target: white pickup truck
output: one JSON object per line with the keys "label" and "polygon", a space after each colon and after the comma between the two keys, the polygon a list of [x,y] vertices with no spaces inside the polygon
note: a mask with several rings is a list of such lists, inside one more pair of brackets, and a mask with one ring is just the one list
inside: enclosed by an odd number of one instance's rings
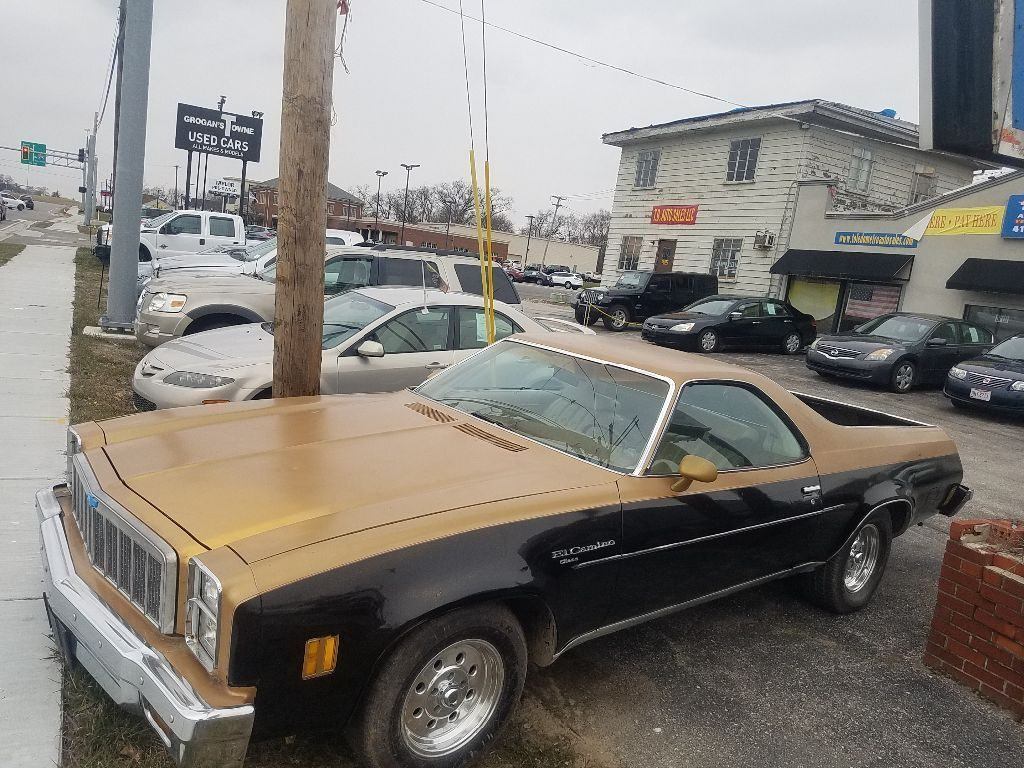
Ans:
{"label": "white pickup truck", "polygon": [[242,246],[246,244],[245,228],[241,217],[231,214],[197,210],[183,210],[169,212],[143,225],[140,234],[140,261],[146,261],[146,253],[151,257],[187,253],[196,253],[218,245]]}

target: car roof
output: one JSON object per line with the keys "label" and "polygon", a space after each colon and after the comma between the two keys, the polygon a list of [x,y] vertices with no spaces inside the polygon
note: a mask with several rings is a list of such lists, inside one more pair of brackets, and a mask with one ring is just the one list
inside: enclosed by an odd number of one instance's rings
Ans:
{"label": "car roof", "polygon": [[[477,294],[455,291],[444,291],[434,288],[427,288],[425,292],[422,287],[398,286],[367,286],[355,289],[349,293],[358,293],[394,306],[397,308],[405,306],[418,306],[424,304],[425,293],[427,306],[449,305],[483,307],[483,297]],[[504,312],[522,312],[517,308],[495,299],[494,306]]]}
{"label": "car roof", "polygon": [[[366,243],[360,245],[327,245],[327,257],[342,255],[366,257],[368,252],[374,255],[385,255],[390,257],[410,259],[417,259],[421,257],[435,259],[442,259],[455,263],[466,263],[479,266],[479,259],[474,255],[467,255],[459,252],[428,249],[429,248],[393,247],[376,244],[371,246]],[[498,267],[497,260],[493,266]]]}
{"label": "car roof", "polygon": [[577,355],[590,357],[613,364],[635,368],[670,379],[680,384],[697,379],[723,379],[754,383],[762,387],[765,377],[746,368],[692,353],[678,352],[668,355],[663,347],[641,342],[625,341],[620,336],[572,334],[567,333],[550,335],[528,334],[515,337],[527,342]]}
{"label": "car roof", "polygon": [[967,322],[960,318],[935,314],[912,312],[893,312],[879,317],[907,317],[924,320],[948,322]]}

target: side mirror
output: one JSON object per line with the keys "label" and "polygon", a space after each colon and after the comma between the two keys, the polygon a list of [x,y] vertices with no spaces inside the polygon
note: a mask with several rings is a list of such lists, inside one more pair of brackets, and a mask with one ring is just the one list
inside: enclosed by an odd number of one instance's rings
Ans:
{"label": "side mirror", "polygon": [[729,314],[730,321],[738,320],[742,318],[742,312],[738,311],[734,311]]}
{"label": "side mirror", "polygon": [[672,492],[681,493],[687,490],[694,481],[707,483],[717,479],[718,471],[714,464],[705,458],[690,454],[684,457],[679,464],[680,479],[674,482],[671,487]]}
{"label": "side mirror", "polygon": [[932,337],[926,342],[926,346],[931,347],[937,347],[946,346],[948,342],[946,338]]}
{"label": "side mirror", "polygon": [[356,349],[357,354],[364,357],[373,358],[381,358],[386,354],[382,344],[376,341],[370,340],[365,340]]}

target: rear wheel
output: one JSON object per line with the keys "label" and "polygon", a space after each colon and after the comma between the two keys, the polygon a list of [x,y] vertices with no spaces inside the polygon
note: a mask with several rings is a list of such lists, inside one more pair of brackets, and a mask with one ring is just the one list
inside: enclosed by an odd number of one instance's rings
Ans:
{"label": "rear wheel", "polygon": [[200,318],[192,322],[184,331],[184,335],[189,335],[206,331],[243,324],[247,321],[240,317],[220,315]]}
{"label": "rear wheel", "polygon": [[836,613],[848,613],[859,610],[868,604],[877,588],[885,569],[891,548],[892,526],[889,512],[885,509],[877,510],[864,520],[846,545],[819,569],[807,575],[806,585],[808,596],[817,604]]}
{"label": "rear wheel", "polygon": [[625,330],[629,323],[630,318],[628,309],[624,305],[616,304],[610,307],[606,315],[603,319],[603,323],[608,330],[617,331],[621,331]]}
{"label": "rear wheel", "polygon": [[423,624],[404,639],[384,663],[367,696],[352,733],[355,749],[372,768],[461,768],[473,760],[495,738],[518,701],[525,681],[527,654],[522,628],[509,610],[499,606],[478,606],[456,611]]}
{"label": "rear wheel", "polygon": [[700,351],[709,353],[717,350],[720,344],[720,340],[715,330],[710,328],[701,332],[698,337],[698,347]]}
{"label": "rear wheel", "polygon": [[793,332],[784,337],[782,349],[785,354],[795,354],[800,351],[803,345],[802,339],[799,333]]}
{"label": "rear wheel", "polygon": [[573,286],[571,282],[567,280],[564,284],[564,286],[567,290],[571,290]]}
{"label": "rear wheel", "polygon": [[912,389],[916,375],[916,367],[912,361],[906,360],[902,360],[897,362],[892,371],[890,378],[890,387],[895,393],[904,394],[908,392]]}

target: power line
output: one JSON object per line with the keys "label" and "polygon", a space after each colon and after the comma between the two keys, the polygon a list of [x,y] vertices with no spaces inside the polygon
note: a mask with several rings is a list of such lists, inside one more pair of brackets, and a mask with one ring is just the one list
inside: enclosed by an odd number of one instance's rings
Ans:
{"label": "power line", "polygon": [[112,43],[105,88],[101,107],[98,111],[99,117],[97,125],[102,124],[109,97],[118,54],[120,37],[122,31],[120,27],[120,10],[119,7],[115,20],[114,38]]}
{"label": "power line", "polygon": [[533,43],[574,57],[587,62],[625,74],[701,97],[739,108],[749,108],[748,106],[737,102],[631,70],[617,65],[590,57],[554,44],[464,13],[460,10],[453,9],[432,0],[421,0],[421,2],[449,13],[463,17]]}

